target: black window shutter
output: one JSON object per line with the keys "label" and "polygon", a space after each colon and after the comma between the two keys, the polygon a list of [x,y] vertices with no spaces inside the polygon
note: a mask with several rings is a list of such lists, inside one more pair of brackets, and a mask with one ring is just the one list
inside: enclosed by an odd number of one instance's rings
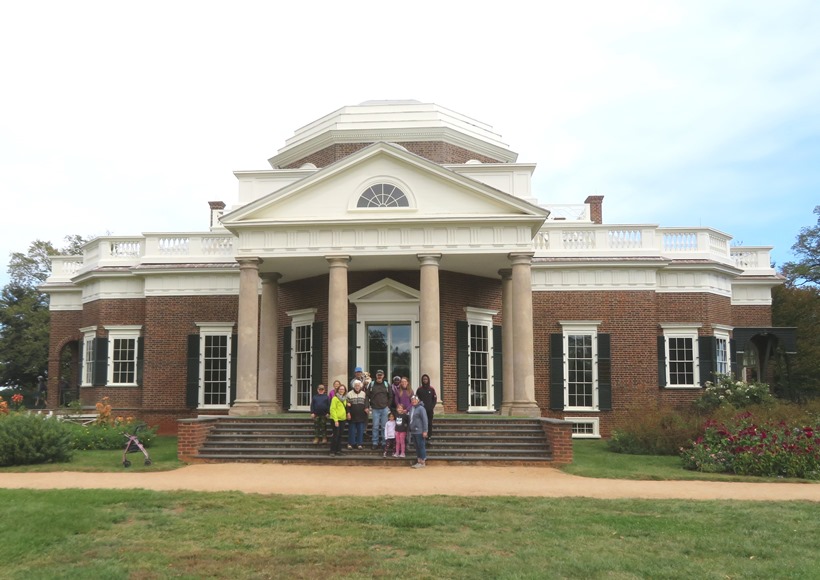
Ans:
{"label": "black window shutter", "polygon": [[496,410],[500,410],[503,402],[503,367],[502,336],[502,327],[499,325],[494,325],[492,329],[493,333],[493,373],[494,379],[493,383],[494,393],[494,406]]}
{"label": "black window shutter", "polygon": [[283,360],[282,379],[282,401],[284,410],[289,410],[291,403],[291,362],[292,354],[291,350],[292,334],[292,327],[288,326],[283,328],[283,337],[282,356]]}
{"label": "black window shutter", "polygon": [[144,341],[143,337],[138,337],[137,342],[137,350],[136,373],[136,381],[138,386],[143,386],[144,355]]}
{"label": "black window shutter", "polygon": [[612,395],[611,372],[611,338],[609,334],[598,334],[597,338],[598,344],[598,401],[600,410],[612,410]]}
{"label": "black window shutter", "polygon": [[358,326],[356,321],[348,321],[348,376],[353,377],[355,368],[357,364],[357,332]]}
{"label": "black window shutter", "polygon": [[238,334],[231,334],[231,351],[232,355],[231,358],[230,379],[229,404],[232,405],[237,397],[237,384],[238,362]]}
{"label": "black window shutter", "polygon": [[79,375],[77,378],[77,387],[83,384],[85,373],[85,366],[84,353],[85,339],[84,337],[79,341],[78,348],[78,359],[80,363],[78,371],[79,371]]}
{"label": "black window shutter", "polygon": [[[199,399],[199,383],[200,361],[200,334],[192,334],[187,336],[187,366],[186,389],[186,406],[190,409],[194,409],[198,407]],[[234,352],[232,359],[236,356]]]}
{"label": "black window shutter", "polygon": [[550,334],[550,401],[549,408],[552,410],[563,410],[564,406],[564,383],[563,350],[563,334]]}
{"label": "black window shutter", "polygon": [[737,350],[736,342],[734,339],[730,339],[730,373],[733,378],[738,379],[739,368],[742,368],[742,359],[743,353],[738,353]]}
{"label": "black window shutter", "polygon": [[468,346],[469,338],[467,321],[456,321],[457,361],[457,409],[460,411],[467,411],[469,407],[469,389],[468,370],[469,362],[468,353]]}
{"label": "black window shutter", "polygon": [[716,340],[714,336],[698,336],[699,365],[700,383],[702,386],[708,381],[714,381],[716,344]]}
{"label": "black window shutter", "polygon": [[312,326],[312,335],[313,341],[311,377],[312,381],[311,388],[311,393],[317,384],[322,382],[323,360],[323,337],[322,332],[323,326],[323,322],[314,322]]}
{"label": "black window shutter", "polygon": [[94,339],[95,361],[92,382],[93,386],[103,386],[107,384],[108,358],[108,338],[102,337],[98,337]]}
{"label": "black window shutter", "polygon": [[658,371],[658,377],[659,387],[666,387],[666,373],[665,336],[658,336],[657,339]]}

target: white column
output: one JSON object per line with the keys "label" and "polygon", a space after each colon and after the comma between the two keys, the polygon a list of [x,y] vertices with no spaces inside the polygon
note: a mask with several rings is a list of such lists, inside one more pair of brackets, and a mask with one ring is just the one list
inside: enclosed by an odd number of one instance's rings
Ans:
{"label": "white column", "polygon": [[237,364],[237,398],[229,411],[230,415],[256,415],[261,413],[257,397],[259,316],[259,277],[258,268],[261,260],[257,258],[238,258],[240,268]]}
{"label": "white column", "polygon": [[337,379],[347,386],[348,382],[348,299],[348,265],[351,257],[338,255],[339,256],[326,256],[329,266],[328,309],[328,384],[332,384]]}
{"label": "white column", "polygon": [[531,265],[533,252],[522,252],[509,254],[512,270],[512,301],[514,334],[513,339],[513,361],[514,399],[509,414],[535,417],[540,416],[540,410],[535,400],[534,385],[534,346]]}
{"label": "white column", "polygon": [[502,345],[493,346],[501,346],[503,355],[503,391],[500,415],[510,415],[515,398],[514,387],[515,383],[514,372],[514,329],[512,299],[512,269],[503,269],[498,271],[501,278],[502,308]]}
{"label": "white column", "polygon": [[[417,254],[420,264],[420,296],[419,353],[420,373],[429,375],[431,383],[435,388],[439,396],[439,404],[442,404],[441,379],[440,306],[439,266],[442,254]],[[417,379],[420,384],[420,375]]]}
{"label": "white column", "polygon": [[278,273],[266,273],[261,275],[262,279],[262,289],[260,318],[258,391],[259,403],[263,413],[278,413],[282,411],[281,401],[278,395],[280,387],[278,371],[279,322],[278,281],[282,275]]}

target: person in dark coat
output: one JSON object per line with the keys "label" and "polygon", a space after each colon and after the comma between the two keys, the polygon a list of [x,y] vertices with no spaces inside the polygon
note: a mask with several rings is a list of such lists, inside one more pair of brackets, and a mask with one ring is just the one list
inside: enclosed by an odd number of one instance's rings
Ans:
{"label": "person in dark coat", "polygon": [[317,393],[313,395],[311,402],[310,409],[311,416],[314,422],[314,438],[313,443],[317,445],[320,441],[327,444],[327,418],[330,408],[330,397],[326,394],[325,385],[319,384],[317,388]]}
{"label": "person in dark coat", "polygon": [[416,390],[416,395],[422,403],[426,412],[428,421],[427,438],[427,443],[429,443],[433,433],[433,423],[434,409],[437,403],[437,394],[435,389],[431,384],[429,375],[423,374],[421,378],[421,386]]}

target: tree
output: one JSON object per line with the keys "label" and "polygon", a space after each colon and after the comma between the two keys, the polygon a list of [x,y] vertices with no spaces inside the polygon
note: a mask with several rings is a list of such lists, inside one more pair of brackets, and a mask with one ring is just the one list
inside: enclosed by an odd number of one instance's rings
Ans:
{"label": "tree", "polygon": [[820,395],[820,205],[812,212],[819,217],[815,226],[801,228],[792,250],[798,260],[785,262],[780,273],[787,279],[784,287],[775,288],[773,295],[773,321],[776,326],[797,327],[798,353],[789,358],[782,357],[778,363],[780,384],[775,386],[781,394],[785,394],[794,399]]}
{"label": "tree", "polygon": [[46,373],[48,360],[49,326],[48,296],[37,289],[48,277],[51,270],[51,255],[75,255],[81,253],[81,246],[86,242],[81,236],[73,235],[65,238],[66,245],[58,250],[48,241],[36,240],[31,243],[26,253],[16,252],[11,254],[8,270],[10,281],[0,292],[0,384],[18,384],[31,388],[36,384],[38,376]]}
{"label": "tree", "polygon": [[787,285],[792,287],[811,286],[820,287],[820,205],[814,208],[813,213],[817,215],[817,224],[813,226],[808,226],[801,229],[792,250],[799,260],[787,262],[783,265],[782,274],[787,278]]}

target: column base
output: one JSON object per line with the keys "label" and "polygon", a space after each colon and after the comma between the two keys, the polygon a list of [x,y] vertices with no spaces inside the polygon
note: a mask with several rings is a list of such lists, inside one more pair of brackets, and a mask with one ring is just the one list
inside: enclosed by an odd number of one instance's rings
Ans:
{"label": "column base", "polygon": [[541,417],[541,410],[535,402],[525,402],[513,402],[508,404],[502,403],[500,414],[504,416],[513,416],[532,417],[534,418]]}
{"label": "column base", "polygon": [[236,400],[229,410],[229,416],[257,416],[263,414],[263,409],[258,400]]}
{"label": "column base", "polygon": [[262,414],[278,414],[283,412],[283,408],[280,402],[272,401],[259,401],[259,405]]}

